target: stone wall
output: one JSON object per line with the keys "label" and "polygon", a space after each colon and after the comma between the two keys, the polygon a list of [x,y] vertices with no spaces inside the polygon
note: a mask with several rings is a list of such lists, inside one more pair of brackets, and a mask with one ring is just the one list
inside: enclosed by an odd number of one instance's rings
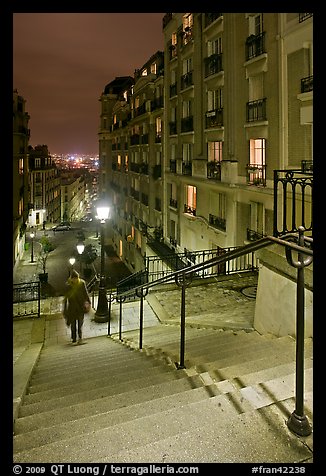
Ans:
{"label": "stone wall", "polygon": [[[259,273],[254,322],[254,327],[259,333],[264,334],[270,333],[278,337],[287,335],[296,336],[296,300],[297,286],[296,281],[297,273],[297,269],[291,266],[286,260],[284,247],[279,245],[273,245],[269,247],[255,252],[259,260]],[[313,268],[312,264],[304,269],[305,285],[305,337],[313,337]]]}

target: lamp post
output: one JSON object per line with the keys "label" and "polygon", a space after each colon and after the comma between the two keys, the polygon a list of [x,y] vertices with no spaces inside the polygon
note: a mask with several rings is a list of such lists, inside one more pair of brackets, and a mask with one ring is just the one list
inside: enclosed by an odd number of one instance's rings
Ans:
{"label": "lamp post", "polygon": [[72,268],[73,268],[74,265],[76,260],[74,257],[70,257],[72,258],[69,258],[69,262]]}
{"label": "lamp post", "polygon": [[34,261],[34,241],[35,233],[33,232],[30,233],[31,243],[31,263],[35,262]]}
{"label": "lamp post", "polygon": [[81,264],[81,255],[83,254],[85,247],[84,243],[80,242],[76,245],[76,246],[78,253],[80,257],[80,272],[82,271]]}
{"label": "lamp post", "polygon": [[109,218],[110,208],[106,204],[100,203],[97,207],[97,218],[100,222],[101,230],[101,265],[100,278],[98,300],[97,309],[94,318],[95,322],[107,322],[109,318],[108,302],[106,294],[106,279],[104,266],[105,262],[104,245],[104,241],[105,221]]}
{"label": "lamp post", "polygon": [[70,275],[70,274],[73,269],[73,267],[75,263],[76,259],[75,257],[71,257],[70,259],[69,257],[70,268],[69,273],[69,277]]}

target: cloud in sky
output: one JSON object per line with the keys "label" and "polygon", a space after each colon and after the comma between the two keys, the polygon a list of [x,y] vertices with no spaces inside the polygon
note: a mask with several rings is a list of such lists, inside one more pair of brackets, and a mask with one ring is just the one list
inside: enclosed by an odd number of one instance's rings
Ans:
{"label": "cloud in sky", "polygon": [[140,68],[155,53],[164,49],[162,25],[163,13],[13,13],[13,86],[26,101],[26,110],[30,116],[29,127],[31,132],[30,145],[47,144],[51,153],[82,153],[89,154],[98,152],[98,134],[100,109],[99,98],[106,85],[117,76],[133,75],[135,69]]}

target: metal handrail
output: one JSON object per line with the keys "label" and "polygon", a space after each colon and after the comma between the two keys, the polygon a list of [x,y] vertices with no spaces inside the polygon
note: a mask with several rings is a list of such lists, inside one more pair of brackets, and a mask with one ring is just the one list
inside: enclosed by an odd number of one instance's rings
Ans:
{"label": "metal handrail", "polygon": [[[151,282],[137,286],[127,291],[120,293],[120,296],[129,297],[135,295],[138,290],[148,289],[157,285],[169,283],[176,280],[179,276],[187,275],[198,272],[239,257],[275,243],[288,247],[296,251],[312,256],[314,252],[309,248],[300,246],[292,242],[297,239],[297,233],[288,233],[281,238],[277,238],[273,236],[266,236],[251,243],[239,247],[220,256],[209,259],[198,264],[187,266],[179,270],[172,272],[168,275],[157,279]],[[309,237],[304,237],[304,241],[313,244],[313,239]]]}
{"label": "metal handrail", "polygon": [[[312,263],[313,255],[313,238],[304,236],[304,227],[300,226],[297,233],[288,233],[279,238],[272,236],[266,236],[252,243],[239,247],[220,256],[212,258],[201,263],[184,268],[151,282],[139,285],[132,289],[120,294],[116,298],[120,305],[119,332],[119,339],[122,340],[122,304],[126,298],[135,295],[141,298],[140,313],[140,350],[142,346],[143,320],[143,300],[149,289],[160,284],[165,284],[174,281],[181,289],[180,349],[180,362],[176,364],[178,369],[184,368],[185,340],[185,290],[190,284],[193,277],[197,272],[255,251],[273,244],[278,244],[284,246],[288,263],[297,269],[297,297],[296,320],[296,369],[295,408],[287,422],[288,428],[299,436],[307,436],[311,434],[312,429],[304,411],[304,293],[304,268]],[[293,250],[299,254],[296,260],[292,255]]]}

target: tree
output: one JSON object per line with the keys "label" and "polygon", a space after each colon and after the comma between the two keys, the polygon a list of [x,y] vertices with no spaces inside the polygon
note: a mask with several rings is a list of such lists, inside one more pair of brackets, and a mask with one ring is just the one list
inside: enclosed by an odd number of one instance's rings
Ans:
{"label": "tree", "polygon": [[42,267],[44,277],[46,274],[46,270],[47,260],[50,252],[54,250],[55,248],[54,246],[47,236],[42,236],[39,242],[41,248],[38,256],[38,260]]}

